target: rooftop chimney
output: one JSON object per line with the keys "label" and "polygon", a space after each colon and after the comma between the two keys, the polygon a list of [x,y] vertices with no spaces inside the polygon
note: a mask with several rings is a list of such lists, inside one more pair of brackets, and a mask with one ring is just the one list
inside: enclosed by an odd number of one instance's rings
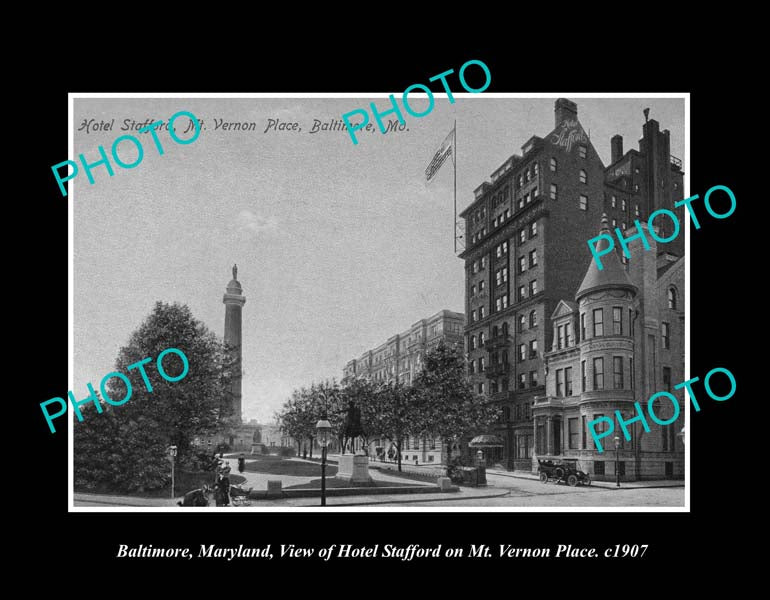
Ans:
{"label": "rooftop chimney", "polygon": [[611,162],[613,164],[622,158],[623,154],[623,139],[621,135],[617,134],[611,138]]}
{"label": "rooftop chimney", "polygon": [[572,120],[577,119],[577,104],[565,98],[558,98],[555,103],[555,126],[557,127],[565,120]]}

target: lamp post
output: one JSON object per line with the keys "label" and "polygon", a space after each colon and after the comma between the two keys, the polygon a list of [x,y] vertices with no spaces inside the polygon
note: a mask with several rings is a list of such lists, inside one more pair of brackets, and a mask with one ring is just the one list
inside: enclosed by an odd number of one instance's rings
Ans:
{"label": "lamp post", "polygon": [[177,445],[173,445],[168,448],[169,458],[171,465],[171,498],[173,499],[175,496],[174,492],[175,484],[175,458],[177,454]]}
{"label": "lamp post", "polygon": [[322,449],[322,453],[321,472],[322,476],[321,481],[321,506],[326,506],[326,488],[325,484],[326,470],[326,463],[327,447],[331,426],[325,415],[325,416],[316,423],[317,437]]}
{"label": "lamp post", "polygon": [[616,487],[620,487],[619,459],[620,437],[616,435],[614,438],[616,453]]}
{"label": "lamp post", "polygon": [[321,506],[326,506],[326,487],[325,483],[326,469],[327,447],[331,430],[331,423],[327,420],[328,410],[328,403],[327,394],[323,391],[318,394],[323,398],[324,404],[324,410],[322,418],[316,423],[317,438],[322,450],[321,473],[322,471],[321,484]]}

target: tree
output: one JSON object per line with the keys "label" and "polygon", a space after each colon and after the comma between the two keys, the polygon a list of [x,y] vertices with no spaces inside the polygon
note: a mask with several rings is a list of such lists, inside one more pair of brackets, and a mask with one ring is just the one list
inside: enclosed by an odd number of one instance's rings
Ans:
{"label": "tree", "polygon": [[397,448],[398,471],[402,471],[402,449],[404,440],[411,432],[414,424],[415,408],[415,396],[411,389],[397,382],[389,382],[378,387],[373,397],[371,430],[391,440]]}
{"label": "tree", "polygon": [[[232,424],[230,383],[240,367],[231,348],[226,347],[205,325],[193,317],[187,305],[156,303],[152,312],[130,337],[127,345],[120,349],[114,370],[125,375],[131,380],[132,394],[129,401],[117,407],[108,406],[102,414],[91,414],[81,423],[76,423],[75,454],[80,456],[76,461],[76,477],[83,482],[112,482],[120,489],[147,489],[165,486],[169,469],[166,450],[169,445],[177,445],[177,464],[183,468],[197,465],[190,444],[194,437],[220,431]],[[156,358],[167,348],[178,348],[188,358],[188,374],[180,381],[169,381],[162,377],[156,367]],[[161,365],[168,377],[173,378],[182,374],[184,366],[180,358],[171,352],[165,356]],[[125,383],[118,378],[109,378],[106,387],[107,395],[116,402],[122,400],[127,394]],[[139,367],[127,368],[148,358],[152,359],[142,365],[147,377],[145,382]]]}
{"label": "tree", "polygon": [[457,347],[450,347],[441,342],[437,347],[426,352],[423,363],[423,369],[415,379],[413,388],[417,399],[414,420],[414,429],[422,436],[438,436],[450,448],[453,441],[484,430],[499,419],[500,411],[498,407],[487,402],[483,396],[475,394],[465,374],[463,358]]}

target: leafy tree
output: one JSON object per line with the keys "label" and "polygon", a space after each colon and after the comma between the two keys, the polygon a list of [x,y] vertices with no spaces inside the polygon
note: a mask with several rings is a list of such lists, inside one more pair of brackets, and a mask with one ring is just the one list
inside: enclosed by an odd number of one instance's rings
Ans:
{"label": "leafy tree", "polygon": [[388,382],[378,387],[372,398],[373,402],[371,409],[372,419],[371,430],[391,440],[396,447],[398,464],[398,470],[402,471],[402,449],[404,441],[413,430],[416,405],[415,403],[416,397],[412,390],[397,382]]}
{"label": "leafy tree", "polygon": [[[152,312],[130,337],[127,345],[120,349],[114,370],[128,376],[133,391],[130,398],[124,405],[107,407],[103,414],[89,414],[84,421],[75,425],[75,436],[76,476],[84,483],[108,482],[124,490],[157,488],[165,485],[169,469],[166,448],[170,445],[177,445],[177,462],[181,468],[198,466],[191,447],[193,437],[221,431],[233,423],[230,384],[240,367],[231,348],[227,348],[205,325],[193,317],[187,305],[157,302]],[[185,354],[189,363],[187,375],[178,381],[168,381],[157,371],[156,360],[160,353],[169,348],[177,348]],[[160,364],[168,377],[174,378],[182,374],[184,366],[179,355],[168,353]],[[121,401],[127,395],[126,384],[114,376],[107,381],[106,394],[114,401]],[[152,359],[142,365],[147,377],[145,382],[139,367],[127,368],[148,358]]]}
{"label": "leafy tree", "polygon": [[442,343],[425,353],[423,369],[415,378],[414,387],[416,398],[414,416],[414,429],[422,436],[438,436],[449,450],[454,441],[485,430],[499,419],[500,408],[487,402],[483,396],[475,394],[465,374],[463,357],[457,347],[447,345]]}

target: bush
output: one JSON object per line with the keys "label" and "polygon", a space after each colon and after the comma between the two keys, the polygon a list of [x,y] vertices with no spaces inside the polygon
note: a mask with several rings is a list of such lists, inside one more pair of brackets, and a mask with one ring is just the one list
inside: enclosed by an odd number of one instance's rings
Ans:
{"label": "bush", "polygon": [[281,457],[294,457],[296,453],[295,449],[291,447],[280,447],[279,450],[278,455]]}
{"label": "bush", "polygon": [[269,455],[270,453],[270,449],[266,446],[263,445],[261,448],[261,453],[264,455]]}

